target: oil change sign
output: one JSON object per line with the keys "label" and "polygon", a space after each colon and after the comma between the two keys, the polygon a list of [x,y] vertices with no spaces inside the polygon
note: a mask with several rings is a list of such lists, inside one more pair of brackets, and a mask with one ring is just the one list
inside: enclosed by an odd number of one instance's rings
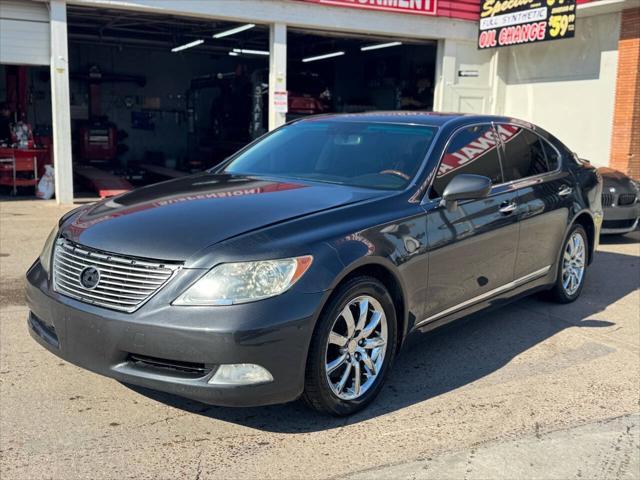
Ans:
{"label": "oil change sign", "polygon": [[478,49],[484,49],[575,37],[576,0],[482,0],[479,25]]}

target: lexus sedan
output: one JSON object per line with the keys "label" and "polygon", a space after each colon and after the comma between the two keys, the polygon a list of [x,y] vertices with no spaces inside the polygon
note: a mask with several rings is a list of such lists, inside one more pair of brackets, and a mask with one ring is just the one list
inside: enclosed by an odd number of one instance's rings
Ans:
{"label": "lexus sedan", "polygon": [[640,183],[621,172],[607,167],[599,168],[599,172],[603,179],[603,188],[602,201],[604,217],[601,234],[621,235],[632,232],[637,229],[640,221]]}
{"label": "lexus sedan", "polygon": [[598,241],[602,219],[600,175],[587,163],[581,162],[555,137],[531,124],[505,117],[399,112],[311,117],[288,124],[260,138],[211,171],[138,189],[65,214],[47,240],[42,253],[27,273],[28,328],[35,341],[65,360],[118,381],[168,392],[211,404],[233,406],[265,405],[303,398],[313,408],[334,415],[348,415],[368,405],[379,392],[397,354],[410,333],[429,330],[474,312],[543,289],[557,302],[573,302],[580,294]]}

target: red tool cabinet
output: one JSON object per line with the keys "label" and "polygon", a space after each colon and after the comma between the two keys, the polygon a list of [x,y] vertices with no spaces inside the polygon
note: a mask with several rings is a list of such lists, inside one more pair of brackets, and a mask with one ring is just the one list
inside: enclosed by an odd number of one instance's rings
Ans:
{"label": "red tool cabinet", "polygon": [[48,149],[41,149],[33,148],[29,149],[7,148],[0,148],[0,186],[11,186],[14,195],[17,191],[17,187],[36,187],[39,179],[44,169],[44,165],[50,163],[50,155]]}

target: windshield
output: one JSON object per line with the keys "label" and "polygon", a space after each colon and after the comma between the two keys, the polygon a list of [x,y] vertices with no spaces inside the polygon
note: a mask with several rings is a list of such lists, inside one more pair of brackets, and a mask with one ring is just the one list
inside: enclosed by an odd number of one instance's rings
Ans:
{"label": "windshield", "polygon": [[316,121],[303,121],[283,128],[268,136],[237,156],[224,168],[224,173],[283,177],[369,188],[391,190],[403,189],[416,174],[437,131],[434,127],[398,124]]}

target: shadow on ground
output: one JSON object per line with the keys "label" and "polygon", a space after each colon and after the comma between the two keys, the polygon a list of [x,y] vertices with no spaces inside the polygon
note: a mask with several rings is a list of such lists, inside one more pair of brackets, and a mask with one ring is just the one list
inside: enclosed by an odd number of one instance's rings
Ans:
{"label": "shadow on ground", "polygon": [[627,244],[640,243],[640,229],[624,235],[600,235],[600,245],[620,245]]}
{"label": "shadow on ground", "polygon": [[[568,328],[598,328],[612,326],[612,322],[589,319],[640,286],[640,260],[638,256],[599,252],[588,273],[587,282],[580,300],[570,305],[557,305],[532,297],[513,303],[501,309],[468,317],[435,332],[414,335],[408,346],[398,358],[385,386],[377,400],[364,411],[347,419],[330,418],[311,411],[299,402],[275,406],[239,409],[210,406],[171,395],[131,386],[135,391],[158,401],[192,413],[268,431],[294,433],[331,429],[377,417],[449,392],[492,374],[510,362],[516,356]],[[517,369],[511,375],[529,375],[570,366],[571,362],[590,360],[610,353],[612,348],[596,343],[589,343],[579,352],[571,352],[549,364]],[[617,288],[610,288],[611,271],[615,264]]]}

